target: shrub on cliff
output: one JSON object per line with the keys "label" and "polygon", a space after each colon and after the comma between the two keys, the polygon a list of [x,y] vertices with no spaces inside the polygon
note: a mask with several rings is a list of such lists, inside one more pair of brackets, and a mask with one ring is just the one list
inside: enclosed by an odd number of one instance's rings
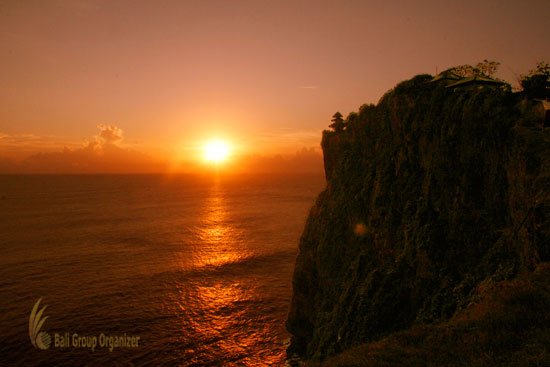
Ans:
{"label": "shrub on cliff", "polygon": [[550,98],[550,65],[545,62],[539,62],[536,67],[532,70],[526,75],[521,75],[520,83],[526,96],[530,98],[539,98],[541,99]]}

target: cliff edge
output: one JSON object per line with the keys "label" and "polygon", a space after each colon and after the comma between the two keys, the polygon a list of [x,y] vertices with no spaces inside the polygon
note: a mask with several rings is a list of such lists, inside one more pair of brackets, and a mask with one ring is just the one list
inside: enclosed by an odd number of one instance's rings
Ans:
{"label": "cliff edge", "polygon": [[435,325],[450,320],[473,302],[481,284],[507,281],[529,272],[550,259],[550,199],[548,195],[550,180],[550,130],[541,126],[534,102],[501,86],[470,85],[453,88],[426,75],[420,75],[398,85],[383,96],[377,105],[365,105],[347,117],[336,131],[324,131],[322,140],[327,184],[311,210],[300,241],[293,280],[293,297],[286,326],[293,336],[287,353],[311,360],[322,360],[363,343],[374,341],[416,325]]}

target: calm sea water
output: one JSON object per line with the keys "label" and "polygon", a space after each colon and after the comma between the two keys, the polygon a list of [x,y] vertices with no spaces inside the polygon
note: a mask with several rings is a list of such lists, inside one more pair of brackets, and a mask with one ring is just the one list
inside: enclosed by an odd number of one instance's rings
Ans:
{"label": "calm sea water", "polygon": [[[284,361],[284,341],[288,338],[284,325],[291,294],[291,279],[299,238],[308,210],[325,183],[320,176],[242,176],[238,177],[127,175],[38,176],[0,176],[0,365],[66,365],[249,366],[282,365]],[[48,306],[42,316],[48,316],[41,329],[51,337],[50,349],[41,350],[32,346],[29,335],[29,314],[39,297]],[[72,345],[74,336],[82,337],[119,336],[140,336],[138,347],[101,347],[98,339],[95,349]],[[55,347],[55,333],[61,337],[69,333],[69,345]]]}

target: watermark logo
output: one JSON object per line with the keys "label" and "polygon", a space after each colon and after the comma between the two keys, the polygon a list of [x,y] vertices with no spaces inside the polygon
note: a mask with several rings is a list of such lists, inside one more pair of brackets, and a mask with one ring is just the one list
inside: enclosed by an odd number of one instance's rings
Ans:
{"label": "watermark logo", "polygon": [[61,332],[53,332],[51,335],[47,332],[41,330],[48,316],[43,315],[47,305],[40,308],[41,298],[33,306],[29,319],[29,335],[32,345],[37,349],[46,350],[51,347],[54,349],[85,348],[94,352],[97,347],[107,349],[110,353],[117,349],[121,349],[138,348],[141,337],[136,335],[129,335],[125,333],[113,335],[103,333],[82,335],[78,333],[65,331]]}
{"label": "watermark logo", "polygon": [[51,342],[51,338],[49,334],[44,331],[40,331],[46,320],[49,316],[44,316],[44,312],[47,307],[47,305],[43,307],[38,311],[42,298],[40,298],[35,304],[33,308],[29,317],[29,335],[32,345],[36,348],[43,350],[49,349]]}

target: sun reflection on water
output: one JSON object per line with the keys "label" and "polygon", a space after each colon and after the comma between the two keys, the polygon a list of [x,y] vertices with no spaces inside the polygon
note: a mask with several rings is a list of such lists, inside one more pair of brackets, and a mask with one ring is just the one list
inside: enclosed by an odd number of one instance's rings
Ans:
{"label": "sun reflection on water", "polygon": [[219,185],[215,185],[206,199],[198,219],[199,224],[195,229],[195,240],[192,245],[190,254],[194,271],[190,278],[186,278],[178,288],[175,304],[179,305],[177,312],[181,321],[182,340],[194,347],[186,351],[182,351],[185,359],[191,362],[201,363],[205,360],[224,361],[225,366],[250,366],[281,365],[282,355],[269,346],[278,344],[277,334],[272,330],[272,315],[257,312],[258,303],[263,298],[255,277],[246,277],[246,261],[254,256],[246,247],[246,234],[232,212],[223,189]]}
{"label": "sun reflection on water", "polygon": [[201,218],[201,225],[197,229],[198,243],[193,250],[193,265],[197,267],[214,266],[218,267],[224,265],[237,262],[246,256],[246,254],[241,246],[243,242],[243,233],[235,227],[231,220],[229,211],[226,205],[224,194],[219,185],[215,185],[212,190],[211,195],[205,201],[204,209]]}

